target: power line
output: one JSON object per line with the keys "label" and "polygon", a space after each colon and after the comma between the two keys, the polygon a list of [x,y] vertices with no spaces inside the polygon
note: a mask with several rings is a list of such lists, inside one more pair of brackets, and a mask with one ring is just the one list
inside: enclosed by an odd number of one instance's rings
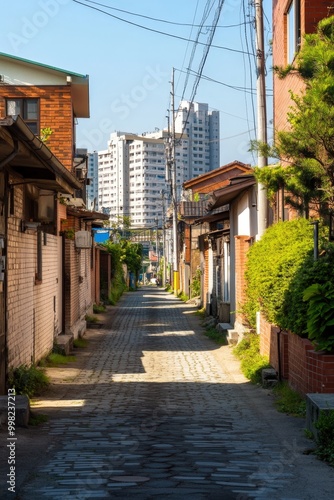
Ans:
{"label": "power line", "polygon": [[[202,20],[197,33],[196,40],[194,43],[191,54],[189,63],[188,64],[188,68],[191,68],[194,58],[200,35],[201,35],[201,31],[212,7],[212,5],[209,11],[209,0],[207,0],[206,8],[205,9],[202,18]],[[183,90],[182,95],[181,101],[183,100],[188,82],[190,71],[191,70],[187,69],[185,81]]]}
{"label": "power line", "polygon": [[[113,7],[91,0],[84,0],[88,3],[91,3],[112,10],[128,14],[133,16],[142,18],[176,26],[192,27],[198,27],[207,28],[212,27],[207,25],[197,25],[193,23],[183,23],[156,18],[149,16],[140,14],[125,10]],[[244,23],[237,23],[239,24],[223,25],[217,25],[217,28],[224,28],[222,29],[238,27]]]}
{"label": "power line", "polygon": [[[192,105],[194,101],[198,86],[201,78],[205,63],[207,59],[210,48],[212,45],[213,38],[215,33],[216,27],[218,23],[222,8],[224,4],[224,0],[220,0],[217,7],[214,18],[213,22],[213,26],[210,31],[209,40],[204,50],[201,62],[200,63],[199,70],[194,83],[191,95],[189,104],[186,118],[182,129],[180,138],[177,140],[181,141],[186,128],[191,109]],[[173,116],[173,124],[175,120],[175,116]],[[209,0],[207,3],[209,9]]]}
{"label": "power line", "polygon": [[[251,88],[232,85],[219,81],[208,76],[202,74],[200,78],[232,89],[238,91],[246,92],[247,93],[256,95],[256,90],[255,88]],[[191,74],[195,76],[199,76],[199,74],[192,70],[189,70]],[[186,73],[186,71],[178,69],[176,70],[180,72]],[[268,93],[268,97],[272,97],[272,94]]]}
{"label": "power line", "polygon": [[[189,38],[190,36],[191,38],[193,29],[195,26],[194,22],[196,17],[199,1],[200,0],[197,0],[196,6],[193,18],[193,23],[191,28]],[[190,44],[190,42],[188,41],[184,56],[182,64],[182,68],[183,68],[188,50],[188,48]],[[176,86],[177,87],[181,77],[181,74],[179,74],[179,77]]]}
{"label": "power line", "polygon": [[[72,0],[73,2],[81,5],[104,14],[108,16],[128,24],[138,27],[147,31],[149,31],[180,40],[194,42],[194,40],[190,40],[184,37],[168,33],[141,25],[119,17],[109,13],[101,9],[92,6],[82,2],[78,0]],[[228,47],[215,45],[211,44],[210,47],[228,51],[242,54],[246,52]],[[207,43],[199,42],[197,43],[206,47]]]}

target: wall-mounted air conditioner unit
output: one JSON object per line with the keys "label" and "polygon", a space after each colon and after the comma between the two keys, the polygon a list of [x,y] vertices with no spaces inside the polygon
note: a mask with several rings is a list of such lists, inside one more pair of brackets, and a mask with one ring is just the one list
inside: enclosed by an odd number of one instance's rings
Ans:
{"label": "wall-mounted air conditioner unit", "polygon": [[88,231],[79,231],[75,233],[75,244],[76,248],[80,249],[91,248],[92,244],[92,237],[90,232]]}

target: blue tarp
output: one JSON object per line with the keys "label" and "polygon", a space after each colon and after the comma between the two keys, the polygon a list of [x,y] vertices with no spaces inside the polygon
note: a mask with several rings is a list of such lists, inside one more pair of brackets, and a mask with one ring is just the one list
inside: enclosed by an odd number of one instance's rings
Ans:
{"label": "blue tarp", "polygon": [[97,243],[103,243],[109,240],[109,230],[96,230],[98,231],[94,231],[94,241]]}

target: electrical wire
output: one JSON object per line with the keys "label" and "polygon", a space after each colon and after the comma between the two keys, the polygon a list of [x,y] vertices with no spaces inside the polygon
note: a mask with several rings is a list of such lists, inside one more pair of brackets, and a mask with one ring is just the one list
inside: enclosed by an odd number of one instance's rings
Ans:
{"label": "electrical wire", "polygon": [[[190,113],[192,105],[193,104],[198,87],[201,78],[205,63],[207,59],[210,48],[212,44],[213,39],[215,32],[225,0],[219,0],[216,10],[213,22],[213,25],[210,31],[209,39],[207,44],[204,50],[198,73],[194,82],[189,104],[186,118],[183,125],[180,137],[178,140],[181,141],[185,131]],[[173,121],[175,120],[175,116],[173,116]]]}
{"label": "electrical wire", "polygon": [[[226,87],[234,90],[243,92],[248,93],[252,95],[256,95],[256,89],[254,88],[231,85],[225,83],[221,81],[216,80],[208,76],[202,74],[201,77],[204,80],[206,80]],[[190,70],[191,75],[198,76],[200,75],[194,71]],[[272,93],[266,93],[267,97],[272,97]],[[176,69],[177,71],[181,72],[185,72],[184,70]]]}
{"label": "electrical wire", "polygon": [[[197,33],[196,40],[194,43],[192,51],[188,65],[188,68],[190,68],[191,68],[194,58],[199,39],[202,29],[211,9],[212,9],[212,4],[210,8],[210,0],[207,0],[206,6],[203,13],[202,20]],[[190,74],[190,70],[188,69],[186,74],[186,76],[183,90],[182,95],[181,101],[183,100],[187,86]]]}
{"label": "electrical wire", "polygon": [[[189,38],[191,38],[193,29],[195,26],[195,20],[197,13],[199,2],[199,0],[197,0],[195,11],[193,18],[193,20],[192,29],[191,27]],[[188,48],[190,44],[190,42],[188,41],[185,53],[182,64],[182,68],[183,68],[188,50]],[[181,77],[181,73],[180,72],[178,81],[176,85],[176,89],[178,86],[178,84]],[[183,98],[183,93],[182,96]]]}
{"label": "electrical wire", "polygon": [[[202,25],[197,25],[193,23],[183,23],[172,21],[156,18],[150,16],[139,14],[129,11],[109,6],[92,0],[84,0],[88,3],[90,3],[116,11],[128,14],[133,16],[142,18],[159,22],[173,25],[177,26],[192,27],[192,28],[196,27],[200,27]],[[230,25],[217,25],[217,28],[232,28],[240,26],[240,24],[234,24]],[[210,27],[204,24],[203,28],[208,28]]]}
{"label": "electrical wire", "polygon": [[[190,40],[184,37],[179,36],[144,26],[127,20],[111,14],[101,9],[92,6],[87,4],[82,1],[76,0],[72,0],[73,2],[106,15],[113,18],[128,24],[138,27],[147,31],[153,32],[162,35],[181,40],[186,41],[194,42],[194,40]],[[235,49],[228,47],[215,45],[211,44],[210,47],[237,53],[244,53],[242,50]],[[202,42],[197,43],[201,45],[206,46],[208,45]]]}

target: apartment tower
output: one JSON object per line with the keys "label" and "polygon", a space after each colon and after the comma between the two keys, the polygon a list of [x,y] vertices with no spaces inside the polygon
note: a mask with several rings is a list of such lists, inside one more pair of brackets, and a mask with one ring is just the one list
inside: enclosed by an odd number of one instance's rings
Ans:
{"label": "apartment tower", "polygon": [[[162,202],[163,192],[167,201],[170,194],[170,184],[166,178],[166,141],[169,135],[165,129],[156,132],[139,135],[122,132],[112,133],[106,150],[98,152],[98,209],[110,214],[111,220],[130,215],[132,227],[155,227],[157,220],[162,221]],[[179,191],[185,181],[219,167],[219,111],[208,112],[208,104],[192,103],[182,101],[176,113],[175,120],[175,133],[176,141],[175,156],[176,180]]]}

